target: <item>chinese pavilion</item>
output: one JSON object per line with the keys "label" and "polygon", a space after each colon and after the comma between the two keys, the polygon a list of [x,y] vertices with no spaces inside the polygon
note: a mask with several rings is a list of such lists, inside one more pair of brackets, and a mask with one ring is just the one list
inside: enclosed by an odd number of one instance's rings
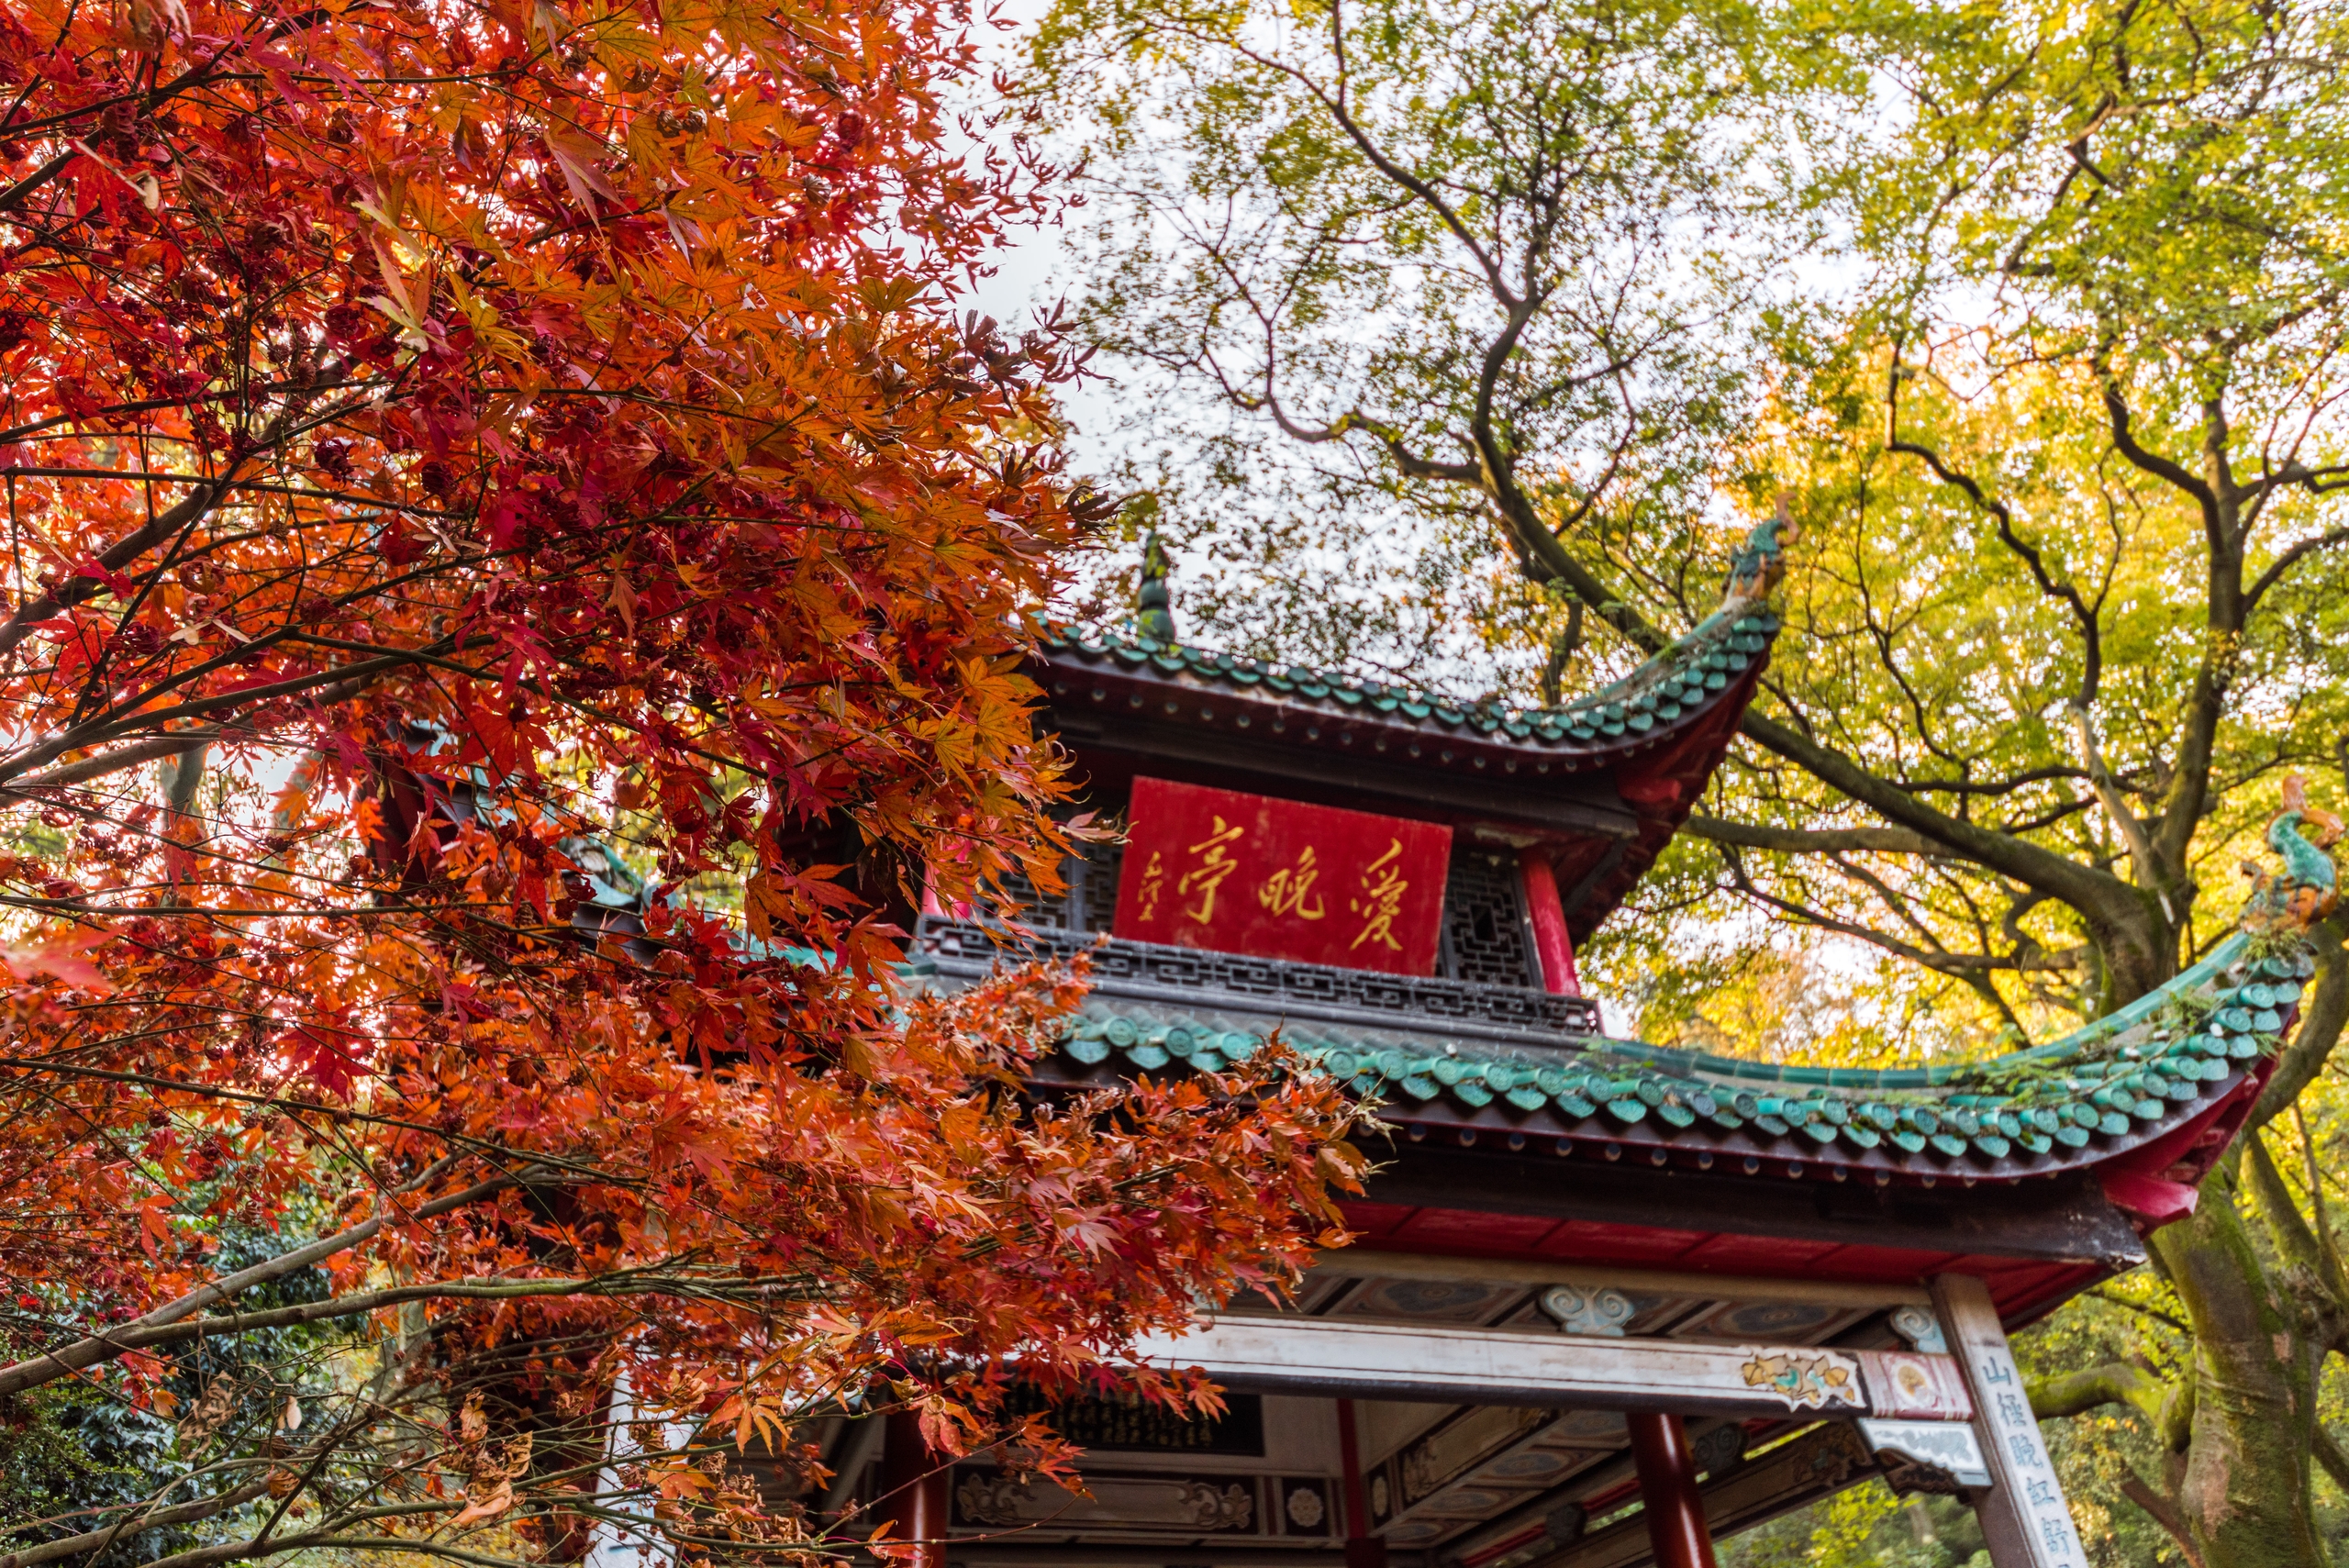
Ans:
{"label": "chinese pavilion", "polygon": [[[1175,639],[1160,580],[1146,581],[1139,635],[1050,635],[1033,669],[1096,809],[1126,824],[1122,844],[1087,849],[1068,869],[1066,893],[1024,909],[1022,945],[1045,956],[1090,952],[1094,987],[1041,1081],[1075,1088],[1118,1073],[1210,1068],[1281,1038],[1376,1104],[1393,1141],[1348,1218],[1359,1244],[1320,1257],[1293,1305],[1241,1300],[1146,1351],[1163,1364],[1201,1367],[1232,1392],[1228,1417],[1190,1423],[1108,1401],[1055,1413],[1090,1453],[1086,1496],[1009,1479],[985,1462],[930,1472],[906,1429],[833,1423],[829,1507],[872,1497],[938,1562],[980,1568],[1683,1568],[1713,1563],[1712,1540],[1870,1477],[1970,1500],[1998,1568],[2084,1568],[2084,1557],[2006,1337],[2143,1257],[2141,1236],[2184,1213],[2263,1083],[2312,965],[2286,929],[2238,932],[2157,994],[2061,1040],[1974,1064],[1887,1072],[1771,1065],[1609,1039],[1575,973],[1575,952],[1654,862],[1717,768],[1770,654],[1777,537],[1767,524],[1741,554],[1719,612],[1614,686],[1553,709],[1511,710],[1202,651]],[[918,921],[912,968],[920,984],[952,988],[984,975],[1004,952],[1002,926],[935,910]],[[2262,908],[2330,893],[2331,869],[2285,814],[2269,834],[2288,865]]]}

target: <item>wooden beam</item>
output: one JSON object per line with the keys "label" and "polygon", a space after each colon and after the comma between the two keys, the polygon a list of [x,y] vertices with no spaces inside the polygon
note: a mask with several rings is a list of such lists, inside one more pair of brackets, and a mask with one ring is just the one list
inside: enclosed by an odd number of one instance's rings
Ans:
{"label": "wooden beam", "polygon": [[1137,1347],[1143,1360],[1163,1367],[1200,1369],[1226,1385],[1248,1391],[1471,1404],[1748,1416],[1971,1415],[1949,1357],[1784,1345],[1731,1344],[1489,1329],[1416,1327],[1317,1318],[1204,1315],[1187,1335],[1144,1335]]}
{"label": "wooden beam", "polygon": [[[1080,752],[1115,752],[1137,772],[1178,778],[1186,773],[1231,788],[1256,788],[1246,774],[1287,783],[1319,784],[1358,803],[1369,798],[1403,804],[1423,816],[1431,806],[1457,824],[1518,825],[1565,833],[1620,840],[1635,836],[1640,821],[1613,792],[1609,772],[1595,768],[1570,775],[1562,766],[1553,777],[1532,778],[1531,764],[1513,780],[1482,773],[1456,774],[1305,742],[1300,733],[1275,740],[1259,730],[1243,739],[1207,729],[1134,721],[1112,713],[1103,724],[1064,697],[1053,705],[1054,728]],[[1322,719],[1331,734],[1349,727],[1348,720]]]}
{"label": "wooden beam", "polygon": [[[1366,1184],[1366,1201],[1386,1205],[1584,1220],[1684,1231],[1696,1227],[1723,1234],[1912,1251],[1950,1260],[1965,1255],[2025,1259],[2121,1273],[2145,1261],[2142,1242],[2086,1170],[2060,1170],[2020,1181],[1962,1185],[1963,1167],[1950,1170],[1933,1191],[1901,1184],[1879,1188],[1861,1171],[1846,1184],[1817,1178],[1831,1166],[1807,1140],[1782,1140],[1764,1159],[1803,1159],[1810,1168],[1807,1179],[1741,1174],[1652,1166],[1637,1128],[1621,1131],[1626,1156],[1619,1165],[1601,1156],[1610,1129],[1598,1122],[1567,1128],[1576,1150],[1572,1158],[1538,1161],[1524,1153],[1459,1148],[1442,1129],[1457,1125],[1541,1133],[1542,1121],[1495,1105],[1473,1113],[1440,1100],[1422,1106],[1389,1103],[1381,1114],[1405,1128],[1424,1118],[1434,1134],[1423,1142],[1399,1138]],[[1711,1144],[1691,1132],[1674,1141],[1693,1151]],[[1741,1135],[1720,1146],[1732,1156],[1747,1148]]]}
{"label": "wooden beam", "polygon": [[1319,1252],[1311,1268],[1317,1273],[1429,1281],[1516,1284],[1536,1289],[1554,1284],[1615,1288],[1630,1294],[1652,1294],[1720,1301],[1749,1301],[1861,1308],[1932,1306],[1932,1293],[1922,1286],[1816,1279],[1801,1280],[1592,1266],[1534,1261],[1464,1258],[1391,1251],[1370,1247],[1353,1247]]}

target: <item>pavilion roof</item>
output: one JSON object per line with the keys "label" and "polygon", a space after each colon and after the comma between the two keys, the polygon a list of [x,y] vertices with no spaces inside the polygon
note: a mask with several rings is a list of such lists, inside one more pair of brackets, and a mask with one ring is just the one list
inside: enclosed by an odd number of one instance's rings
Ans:
{"label": "pavilion roof", "polygon": [[1762,598],[1763,579],[1739,581],[1716,612],[1619,682],[1554,708],[1464,701],[1371,678],[1252,659],[1150,637],[1052,627],[1040,640],[1035,675],[1052,701],[1051,725],[1083,756],[1098,744],[1152,759],[1174,775],[1208,764],[1231,780],[1255,771],[1313,777],[1375,810],[1386,800],[1406,801],[1409,811],[1526,830],[1548,845],[1574,941],[1585,941],[1631,889],[1687,818],[1726,751],[1766,662],[1781,621]]}
{"label": "pavilion roof", "polygon": [[2128,1007],[2053,1042],[1975,1062],[1893,1070],[1797,1066],[1670,1050],[1596,1034],[1515,1035],[1469,1023],[1454,1029],[1424,1012],[1283,1017],[1278,1002],[1219,991],[1122,995],[1115,979],[1097,983],[1041,1076],[1114,1071],[1210,1070],[1259,1050],[1273,1032],[1318,1067],[1380,1103],[1380,1115],[1415,1140],[1432,1137],[1534,1153],[1580,1151],[1623,1162],[1773,1176],[1837,1169],[1904,1183],[1946,1176],[1999,1180],[2106,1165],[2175,1182],[2196,1180],[2224,1142],[2293,1023],[2312,962],[2303,942],[2237,933],[2174,981]]}
{"label": "pavilion roof", "polygon": [[[1400,731],[1438,744],[1405,746],[1419,765],[1475,770],[1488,767],[1496,752],[1507,759],[1508,773],[1537,757],[1542,773],[1580,772],[1660,750],[1727,706],[1741,709],[1780,626],[1779,617],[1764,604],[1732,601],[1620,681],[1554,707],[1508,706],[1491,699],[1467,700],[1339,672],[1264,661],[1153,637],[1054,625],[1040,639],[1046,684],[1058,703],[1076,707],[1086,695],[1104,704],[1133,684],[1168,688],[1149,708],[1150,717],[1226,728],[1247,728],[1330,747],[1358,745],[1351,731]],[[1278,710],[1278,721],[1252,723],[1241,714],[1254,707]],[[1121,690],[1085,688],[1092,674],[1114,678]],[[1227,701],[1220,725],[1213,698],[1220,694]]]}

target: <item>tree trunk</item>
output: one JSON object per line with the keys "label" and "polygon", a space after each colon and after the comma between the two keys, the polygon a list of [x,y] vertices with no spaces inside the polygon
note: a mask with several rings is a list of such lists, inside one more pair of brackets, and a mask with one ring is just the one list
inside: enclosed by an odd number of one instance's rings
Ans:
{"label": "tree trunk", "polygon": [[2154,1234],[2148,1244],[2184,1303],[2193,1327],[2195,1404],[2189,1441],[2175,1478],[2175,1501],[2188,1533],[2188,1544],[2209,1568],[2307,1568],[2326,1560],[2314,1526],[2310,1475],[2314,1418],[2314,1357],[2296,1311],[2271,1283],[2237,1206],[2233,1163],[2228,1161],[2206,1178],[2197,1213]]}

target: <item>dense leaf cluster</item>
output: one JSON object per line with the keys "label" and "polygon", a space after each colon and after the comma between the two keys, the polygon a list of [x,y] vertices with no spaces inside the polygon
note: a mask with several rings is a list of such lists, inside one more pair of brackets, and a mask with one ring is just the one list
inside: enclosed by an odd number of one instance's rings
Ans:
{"label": "dense leaf cluster", "polygon": [[[1046,389],[1078,364],[1050,326],[1015,337],[953,306],[1005,225],[1043,212],[1051,177],[1008,127],[951,117],[976,67],[963,8],[931,4],[394,0],[337,11],[197,0],[32,1],[0,16],[0,799],[6,1048],[0,1054],[0,1275],[26,1292],[0,1400],[78,1381],[174,1428],[170,1457],[92,1439],[93,1462],[142,1471],[135,1492],[90,1487],[70,1534],[0,1545],[10,1568],[105,1551],[142,1562],[195,1534],[201,1563],[313,1549],[576,1554],[600,1526],[682,1551],[803,1549],[832,1522],[745,1487],[749,1453],[820,1481],[788,1433],[810,1409],[916,1406],[941,1451],[989,1438],[1008,1362],[1049,1384],[1103,1376],[1135,1333],[1186,1319],[1193,1298],[1294,1270],[1353,1169],[1334,1094],[1286,1080],[1278,1052],[1222,1078],[1041,1106],[1019,1093],[1022,1063],[1077,994],[1069,974],[1011,978],[955,1002],[903,1003],[891,969],[906,913],[1059,863],[1060,756],[1034,735],[1018,656],[1089,508],[1057,478]],[[596,887],[642,879],[643,896],[615,912]],[[287,1238],[248,1267],[235,1237]]]}

